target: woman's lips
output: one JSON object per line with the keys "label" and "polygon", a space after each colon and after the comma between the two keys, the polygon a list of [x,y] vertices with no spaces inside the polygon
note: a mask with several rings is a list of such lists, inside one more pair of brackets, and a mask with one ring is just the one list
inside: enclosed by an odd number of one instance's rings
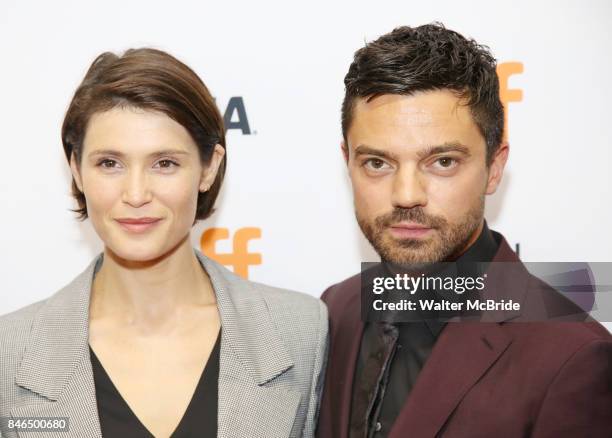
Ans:
{"label": "woman's lips", "polygon": [[415,226],[407,225],[394,225],[388,228],[393,236],[399,239],[407,239],[422,238],[428,235],[433,229],[425,227],[416,225]]}
{"label": "woman's lips", "polygon": [[122,228],[132,233],[142,233],[148,231],[156,226],[162,219],[147,218],[139,220],[131,219],[122,219],[117,221]]}

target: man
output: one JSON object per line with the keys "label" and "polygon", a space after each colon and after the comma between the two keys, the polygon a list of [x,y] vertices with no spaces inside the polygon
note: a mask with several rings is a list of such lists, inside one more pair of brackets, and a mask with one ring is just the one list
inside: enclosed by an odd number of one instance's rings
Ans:
{"label": "man", "polygon": [[[330,353],[318,429],[319,438],[390,437],[608,437],[612,436],[612,336],[597,322],[527,322],[521,311],[492,322],[444,322],[433,320],[398,323],[364,322],[360,316],[360,275],[326,289],[322,297],[330,310]],[[499,187],[510,148],[503,140],[503,109],[500,99],[495,60],[486,48],[436,23],[415,28],[401,27],[358,50],[345,78],[346,91],[342,109],[343,151],[352,184],[357,221],[361,229],[383,261],[395,263],[474,262],[506,262],[523,266],[502,235],[489,229],[484,218],[484,198]],[[497,293],[505,287],[508,278],[527,289],[539,288],[546,303],[561,303],[561,295],[534,279],[523,267],[518,274],[502,276]]]}

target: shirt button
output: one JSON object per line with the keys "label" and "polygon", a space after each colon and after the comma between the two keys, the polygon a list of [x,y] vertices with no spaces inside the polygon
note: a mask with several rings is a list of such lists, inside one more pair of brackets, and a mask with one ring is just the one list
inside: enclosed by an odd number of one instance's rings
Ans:
{"label": "shirt button", "polygon": [[375,426],[375,432],[379,432],[382,428],[382,426],[380,422],[377,422]]}

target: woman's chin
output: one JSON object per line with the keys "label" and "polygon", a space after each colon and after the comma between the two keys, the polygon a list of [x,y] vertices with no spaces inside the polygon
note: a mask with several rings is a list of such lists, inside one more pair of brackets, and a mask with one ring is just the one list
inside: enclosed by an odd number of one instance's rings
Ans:
{"label": "woman's chin", "polygon": [[166,252],[157,246],[142,244],[137,245],[133,243],[121,245],[106,246],[106,250],[118,263],[143,264],[155,261],[164,256]]}

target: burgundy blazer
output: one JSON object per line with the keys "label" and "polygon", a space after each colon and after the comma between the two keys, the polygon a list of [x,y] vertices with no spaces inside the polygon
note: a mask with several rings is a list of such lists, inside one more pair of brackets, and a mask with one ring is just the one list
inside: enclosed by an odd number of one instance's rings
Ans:
{"label": "burgundy blazer", "polygon": [[[450,322],[445,326],[391,430],[389,438],[420,437],[484,438],[521,437],[553,438],[574,437],[612,437],[612,335],[597,322],[519,322],[522,316],[510,313],[490,322]],[[360,275],[328,288],[321,297],[328,307],[330,322],[330,346],[326,381],[321,403],[317,438],[346,438],[348,434],[353,379],[364,326],[360,316]],[[501,235],[501,244],[493,261],[516,262],[520,272],[509,273],[500,283],[524,284],[524,290],[532,290],[539,280],[529,274]],[[549,304],[564,297],[551,289],[548,297],[538,296]]]}

